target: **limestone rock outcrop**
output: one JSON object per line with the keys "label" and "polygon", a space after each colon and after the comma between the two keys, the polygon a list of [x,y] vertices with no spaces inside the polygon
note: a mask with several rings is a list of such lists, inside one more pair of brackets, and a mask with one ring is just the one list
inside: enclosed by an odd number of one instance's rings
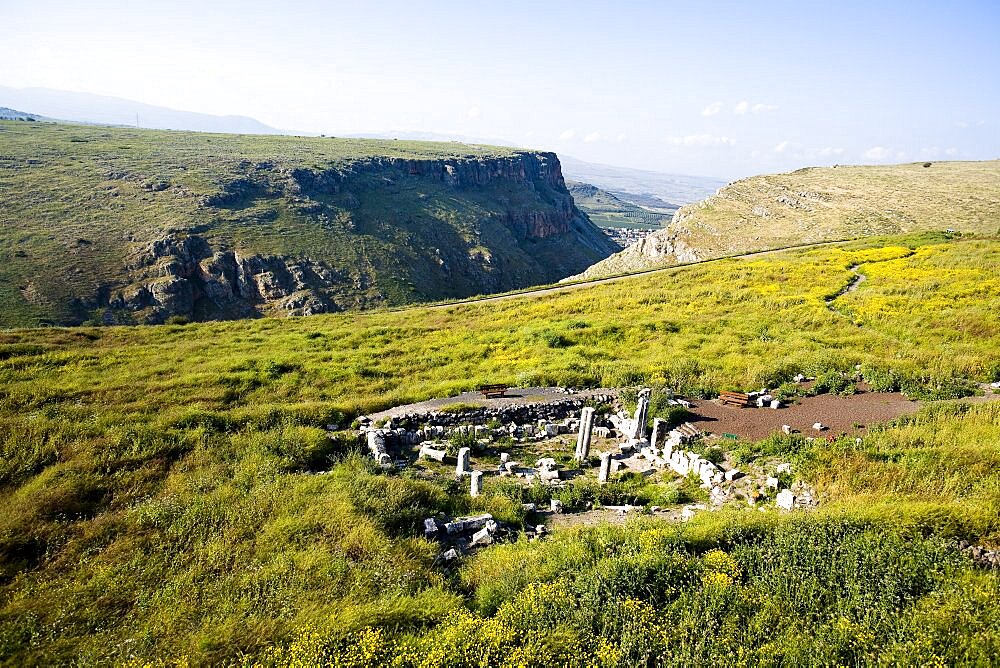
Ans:
{"label": "limestone rock outcrop", "polygon": [[190,319],[254,317],[265,314],[308,315],[336,311],[342,309],[327,293],[327,289],[346,278],[323,263],[306,258],[287,258],[279,256],[243,255],[235,251],[216,251],[200,236],[173,234],[153,242],[138,253],[132,267],[136,281],[111,297],[109,307],[142,313],[144,321],[154,323],[163,322],[174,315]]}

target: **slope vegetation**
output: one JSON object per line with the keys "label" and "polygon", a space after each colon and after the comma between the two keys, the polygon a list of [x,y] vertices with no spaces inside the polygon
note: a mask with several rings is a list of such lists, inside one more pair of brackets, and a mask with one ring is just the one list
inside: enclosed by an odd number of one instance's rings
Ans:
{"label": "slope vegetation", "polygon": [[[597,225],[603,228],[614,227],[623,227],[643,229],[658,229],[667,223],[673,214],[679,207],[650,196],[631,197],[626,193],[616,193],[601,189],[590,184],[568,181],[567,186],[577,206]],[[646,203],[641,205],[632,200],[638,200]]]}
{"label": "slope vegetation", "polygon": [[614,245],[572,204],[555,154],[456,144],[268,136],[220,135],[0,121],[0,326],[42,324],[162,322],[172,317],[193,320],[242,318],[268,314],[305,314],[496,292],[553,281],[580,271],[614,251]]}
{"label": "slope vegetation", "polygon": [[921,163],[890,166],[807,168],[784,174],[757,176],[734,182],[707,199],[681,208],[667,227],[587,270],[582,276],[594,277],[631,272],[655,267],[766,249],[883,234],[952,229],[962,232],[995,233],[1000,227],[1000,161]]}
{"label": "slope vegetation", "polygon": [[[983,664],[1000,651],[999,577],[974,567],[949,541],[958,538],[996,545],[1000,536],[1000,403],[941,401],[975,392],[975,383],[999,380],[1000,239],[925,233],[697,265],[548,296],[442,308],[165,326],[15,330],[0,336],[0,661],[21,665],[175,662],[265,665],[678,665]],[[486,511],[516,526],[523,520],[522,501],[548,502],[545,490],[492,483],[475,499],[456,483],[427,480],[410,471],[382,472],[354,454],[347,438],[330,439],[322,426],[393,405],[453,393],[486,382],[615,386],[652,384],[693,395],[779,385],[796,374],[854,373],[857,364],[871,386],[933,401],[921,412],[854,442],[779,438],[742,447],[787,457],[823,494],[822,510],[797,516],[744,510],[706,514],[681,527],[650,521],[558,532],[553,540],[491,547],[452,570],[442,568],[435,544],[419,536],[423,516]],[[849,293],[854,267],[869,278]],[[627,480],[611,488],[632,499]]]}

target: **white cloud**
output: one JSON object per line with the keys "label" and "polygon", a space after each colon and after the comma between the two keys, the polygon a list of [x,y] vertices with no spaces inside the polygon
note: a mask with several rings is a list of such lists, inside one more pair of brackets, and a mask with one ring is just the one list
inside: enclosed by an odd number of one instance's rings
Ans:
{"label": "white cloud", "polygon": [[736,104],[734,108],[734,114],[739,115],[743,115],[749,110],[749,105],[748,101],[744,100]]}
{"label": "white cloud", "polygon": [[779,108],[777,105],[773,105],[758,103],[753,105],[751,110],[754,114],[759,113],[773,111],[777,110]]}
{"label": "white cloud", "polygon": [[888,148],[880,146],[876,146],[870,148],[864,152],[863,156],[867,159],[872,160],[888,160],[892,155],[892,150]]}
{"label": "white cloud", "polygon": [[776,153],[786,153],[798,156],[808,155],[811,151],[803,151],[804,147],[801,143],[787,140],[784,140],[776,145],[773,150]]}
{"label": "white cloud", "polygon": [[621,142],[626,140],[627,139],[627,135],[625,133],[621,133],[617,135],[616,140],[616,141]]}
{"label": "white cloud", "polygon": [[713,116],[717,115],[721,110],[723,106],[723,103],[719,101],[711,103],[701,111],[701,115],[706,117]]}
{"label": "white cloud", "polygon": [[591,143],[601,140],[601,135],[597,132],[593,132],[583,137],[583,141],[587,143]]}
{"label": "white cloud", "polygon": [[843,155],[846,151],[842,148],[836,147],[825,147],[818,150],[819,157],[829,158],[830,157],[835,157]]}
{"label": "white cloud", "polygon": [[470,118],[479,118],[481,115],[481,108],[477,105],[468,109],[467,113]]}
{"label": "white cloud", "polygon": [[560,134],[559,137],[560,140],[569,140],[573,139],[576,135],[576,131],[573,129],[567,129]]}
{"label": "white cloud", "polygon": [[953,147],[950,147],[945,150],[945,154],[951,157],[953,157],[959,155],[959,151],[958,149]]}
{"label": "white cloud", "polygon": [[713,146],[731,146],[736,144],[734,139],[724,136],[719,136],[708,134],[700,134],[698,135],[690,135],[678,137],[668,137],[667,142],[676,146],[698,146],[702,147]]}

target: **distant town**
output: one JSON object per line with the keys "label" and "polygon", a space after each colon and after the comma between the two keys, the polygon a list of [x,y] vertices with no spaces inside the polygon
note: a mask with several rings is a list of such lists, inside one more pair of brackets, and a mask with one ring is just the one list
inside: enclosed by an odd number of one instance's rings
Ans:
{"label": "distant town", "polygon": [[639,229],[619,227],[604,227],[603,230],[613,241],[623,248],[638,242],[656,230],[654,229]]}

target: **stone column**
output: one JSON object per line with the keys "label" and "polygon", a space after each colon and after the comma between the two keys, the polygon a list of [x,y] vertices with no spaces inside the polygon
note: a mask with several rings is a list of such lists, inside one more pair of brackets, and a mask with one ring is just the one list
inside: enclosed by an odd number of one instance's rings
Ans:
{"label": "stone column", "polygon": [[367,437],[368,446],[374,459],[384,468],[390,468],[392,465],[392,459],[386,449],[386,443],[385,434],[380,431],[373,430],[368,432]]}
{"label": "stone column", "polygon": [[638,399],[633,421],[633,432],[630,437],[633,439],[644,439],[646,428],[645,424],[648,414],[649,397],[651,392],[647,387],[639,392]]}
{"label": "stone column", "polygon": [[605,483],[608,481],[610,474],[612,453],[608,452],[600,454],[600,466],[598,480],[601,483]]}
{"label": "stone column", "polygon": [[480,496],[482,483],[483,473],[482,471],[471,471],[470,496],[475,497]]}
{"label": "stone column", "polygon": [[650,446],[656,449],[661,432],[665,432],[665,420],[658,418],[654,418],[650,438]]}
{"label": "stone column", "polygon": [[370,452],[377,458],[378,454],[385,452],[385,438],[380,432],[374,430],[367,432],[367,442]]}
{"label": "stone column", "polygon": [[471,449],[468,447],[461,447],[458,453],[458,458],[456,468],[456,477],[460,477],[470,472],[470,455]]}
{"label": "stone column", "polygon": [[589,453],[595,410],[593,407],[584,407],[581,412],[580,427],[576,449],[575,456],[576,461],[583,462],[589,457]]}

